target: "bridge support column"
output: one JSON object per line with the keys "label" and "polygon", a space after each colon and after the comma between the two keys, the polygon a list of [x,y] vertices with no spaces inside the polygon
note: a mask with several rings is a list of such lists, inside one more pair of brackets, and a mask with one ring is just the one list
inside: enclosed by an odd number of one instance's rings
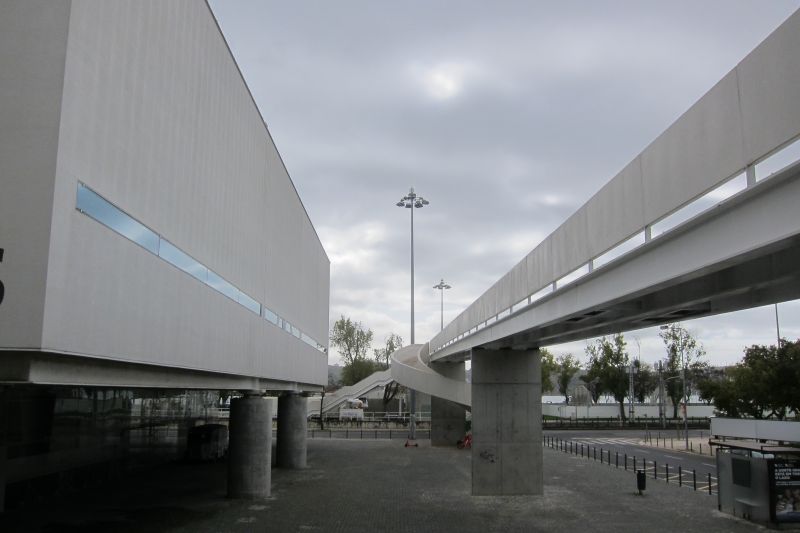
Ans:
{"label": "bridge support column", "polygon": [[299,469],[306,468],[307,464],[307,399],[303,394],[295,392],[284,392],[278,400],[277,436],[276,453],[277,457],[276,466],[289,469]]}
{"label": "bridge support column", "polygon": [[[454,446],[458,440],[462,439],[465,433],[465,409],[462,405],[431,395],[431,446]],[[465,365],[463,361],[456,363],[435,363],[431,366],[439,373],[446,377],[461,381],[465,380]]]}
{"label": "bridge support column", "polygon": [[256,499],[266,498],[270,495],[271,465],[272,414],[270,402],[256,393],[252,393],[231,401],[229,432],[228,479],[228,497],[233,498]]}
{"label": "bridge support column", "polygon": [[543,494],[542,460],[541,391],[541,356],[538,350],[522,351],[473,349],[472,354],[472,495]]}

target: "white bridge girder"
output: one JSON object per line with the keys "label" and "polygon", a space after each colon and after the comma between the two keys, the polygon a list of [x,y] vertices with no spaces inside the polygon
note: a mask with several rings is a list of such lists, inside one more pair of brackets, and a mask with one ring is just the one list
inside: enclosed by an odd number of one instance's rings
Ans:
{"label": "white bridge girder", "polygon": [[800,298],[800,215],[800,162],[769,178],[759,182],[726,201],[564,287],[469,336],[432,354],[430,361],[464,360],[470,358],[470,350],[476,347],[521,349],[544,346],[681,320],[728,312]]}

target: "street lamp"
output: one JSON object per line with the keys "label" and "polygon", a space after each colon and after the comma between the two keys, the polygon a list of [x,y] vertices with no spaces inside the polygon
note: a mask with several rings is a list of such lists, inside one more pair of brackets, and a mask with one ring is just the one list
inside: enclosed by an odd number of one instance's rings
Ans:
{"label": "street lamp", "polygon": [[440,291],[441,321],[441,325],[440,329],[443,330],[443,293],[445,289],[451,289],[452,287],[448,284],[444,282],[443,277],[439,283],[439,284],[433,286],[434,289],[439,289]]}
{"label": "street lamp", "polygon": [[[402,198],[396,205],[410,210],[411,230],[410,262],[411,264],[411,307],[410,316],[411,320],[410,333],[410,344],[415,344],[414,302],[414,210],[425,206],[430,203],[422,197],[417,195],[412,187],[407,195]],[[410,389],[409,396],[409,408],[410,412],[409,429],[409,439],[415,440],[416,436],[415,418],[416,400],[415,391]]]}
{"label": "street lamp", "polygon": [[663,368],[663,364],[660,359],[658,362],[658,374],[659,382],[658,386],[659,390],[658,394],[659,400],[659,419],[663,428],[666,428],[666,422],[664,408],[664,387]]}

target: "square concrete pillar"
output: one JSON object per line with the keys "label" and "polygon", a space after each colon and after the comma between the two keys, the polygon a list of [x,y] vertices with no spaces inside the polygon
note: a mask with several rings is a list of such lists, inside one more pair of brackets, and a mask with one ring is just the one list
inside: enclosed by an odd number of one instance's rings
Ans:
{"label": "square concrete pillar", "polygon": [[543,493],[542,459],[541,392],[541,357],[539,351],[495,350],[473,349],[472,354],[472,495],[534,495]]}
{"label": "square concrete pillar", "polygon": [[[435,396],[431,396],[431,446],[455,446],[458,440],[464,438],[465,430],[466,410],[464,406]],[[453,363],[433,363],[432,368],[444,376],[459,381],[465,381],[465,362],[455,362]]]}

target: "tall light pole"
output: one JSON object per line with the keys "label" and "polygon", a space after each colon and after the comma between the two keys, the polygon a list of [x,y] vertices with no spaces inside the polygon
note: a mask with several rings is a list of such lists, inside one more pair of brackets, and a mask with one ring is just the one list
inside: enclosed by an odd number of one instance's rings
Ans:
{"label": "tall light pole", "polygon": [[433,286],[434,289],[440,289],[440,294],[441,324],[440,329],[443,330],[443,293],[445,289],[451,289],[452,287],[448,284],[444,282],[443,277],[439,283],[439,284]]}
{"label": "tall light pole", "polygon": [[411,321],[410,336],[410,340],[411,344],[415,344],[414,290],[414,209],[424,207],[430,203],[422,197],[417,195],[412,186],[407,196],[404,197],[395,205],[410,209],[411,218],[410,232],[411,238],[410,256],[411,272],[411,310],[410,317]]}
{"label": "tall light pole", "polygon": [[681,377],[682,381],[684,401],[684,428],[685,448],[688,452],[689,447],[688,438],[688,403],[689,399],[688,390],[686,386],[686,366],[685,357],[683,353],[681,354],[682,360],[682,373]]}
{"label": "tall light pole", "polygon": [[663,369],[663,365],[661,360],[658,361],[659,393],[659,419],[663,428],[666,429],[666,422],[664,410],[664,386]]}
{"label": "tall light pole", "polygon": [[[410,233],[411,237],[410,257],[411,271],[411,283],[410,344],[415,344],[414,292],[414,210],[425,206],[430,203],[422,197],[416,194],[413,187],[411,187],[408,194],[402,198],[396,205],[410,210],[411,229]],[[416,402],[415,391],[410,389],[409,396],[409,408],[410,412],[409,427],[409,439],[415,440],[416,436],[416,422],[415,418]]]}

